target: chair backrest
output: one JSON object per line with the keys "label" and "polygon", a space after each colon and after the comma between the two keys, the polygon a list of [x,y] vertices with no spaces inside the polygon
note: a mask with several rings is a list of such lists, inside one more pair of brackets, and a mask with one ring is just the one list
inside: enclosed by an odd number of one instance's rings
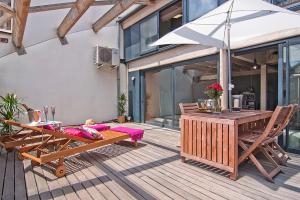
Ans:
{"label": "chair backrest", "polygon": [[298,108],[298,104],[290,104],[289,107],[290,107],[290,111],[287,113],[284,121],[278,129],[277,134],[273,134],[272,137],[276,137],[282,134],[283,133],[283,129],[285,129],[294,115]]}
{"label": "chair backrest", "polygon": [[269,134],[265,133],[266,136],[271,137],[276,137],[281,134],[282,134],[282,130],[286,127],[290,120],[294,112],[294,105],[290,105],[286,106],[277,106],[267,126],[265,130]]}
{"label": "chair backrest", "polygon": [[179,103],[179,107],[180,107],[181,114],[191,113],[195,113],[199,110],[199,106],[198,103]]}

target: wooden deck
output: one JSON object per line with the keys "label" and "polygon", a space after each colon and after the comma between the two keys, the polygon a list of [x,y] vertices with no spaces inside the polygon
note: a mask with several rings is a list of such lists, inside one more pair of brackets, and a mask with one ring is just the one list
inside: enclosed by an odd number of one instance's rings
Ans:
{"label": "wooden deck", "polygon": [[292,155],[287,167],[283,167],[284,174],[279,174],[275,179],[275,184],[265,181],[257,172],[254,166],[249,163],[240,166],[240,175],[237,181],[233,181],[228,178],[227,172],[215,169],[200,163],[190,161],[186,163],[180,162],[179,149],[179,132],[142,124],[126,124],[126,126],[136,127],[145,129],[145,137],[137,149],[125,142],[118,145],[111,145],[67,158],[66,163],[68,171],[66,176],[58,179],[45,167],[32,167],[29,161],[18,161],[14,152],[7,153],[1,148],[0,161],[0,199],[82,199],[86,200],[93,199],[198,199],[271,199],[300,200],[300,155]]}

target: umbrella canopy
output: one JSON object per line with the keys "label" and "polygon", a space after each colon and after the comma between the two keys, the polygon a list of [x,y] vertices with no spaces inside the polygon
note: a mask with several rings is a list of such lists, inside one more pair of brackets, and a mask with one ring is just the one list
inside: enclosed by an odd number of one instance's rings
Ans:
{"label": "umbrella canopy", "polygon": [[231,26],[230,31],[230,45],[234,47],[237,44],[250,39],[286,30],[291,30],[296,28],[300,28],[300,14],[274,5],[261,0],[230,0],[198,19],[186,24],[164,36],[150,46],[170,44],[199,44],[221,48],[227,48],[228,44],[226,29],[227,20],[228,18]]}

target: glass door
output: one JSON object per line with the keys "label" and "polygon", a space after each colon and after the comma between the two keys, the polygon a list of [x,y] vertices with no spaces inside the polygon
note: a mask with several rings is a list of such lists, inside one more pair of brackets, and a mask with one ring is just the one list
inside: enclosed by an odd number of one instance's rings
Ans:
{"label": "glass door", "polygon": [[[286,85],[287,83],[287,103],[291,103],[300,105],[300,39],[295,39],[288,42],[287,55],[286,54],[288,66],[287,79]],[[288,149],[293,152],[297,152],[300,153],[300,110],[298,109],[291,121],[289,125],[286,137],[286,144]]]}
{"label": "glass door", "polygon": [[169,128],[173,128],[173,119],[174,115],[173,104],[173,68],[163,68],[158,70],[146,71],[145,74],[145,119],[146,123],[160,126]]}

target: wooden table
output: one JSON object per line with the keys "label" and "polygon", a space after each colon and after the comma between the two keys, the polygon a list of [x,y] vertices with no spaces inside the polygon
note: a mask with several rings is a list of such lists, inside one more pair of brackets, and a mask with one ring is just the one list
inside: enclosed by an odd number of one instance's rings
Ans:
{"label": "wooden table", "polygon": [[240,111],[242,112],[223,113],[219,114],[199,113],[195,113],[183,114],[180,119],[181,127],[181,157],[183,161],[190,159],[202,162],[203,163],[230,172],[230,179],[236,180],[238,173],[238,134],[239,134],[253,128],[257,128],[266,124],[273,113],[270,111]]}

